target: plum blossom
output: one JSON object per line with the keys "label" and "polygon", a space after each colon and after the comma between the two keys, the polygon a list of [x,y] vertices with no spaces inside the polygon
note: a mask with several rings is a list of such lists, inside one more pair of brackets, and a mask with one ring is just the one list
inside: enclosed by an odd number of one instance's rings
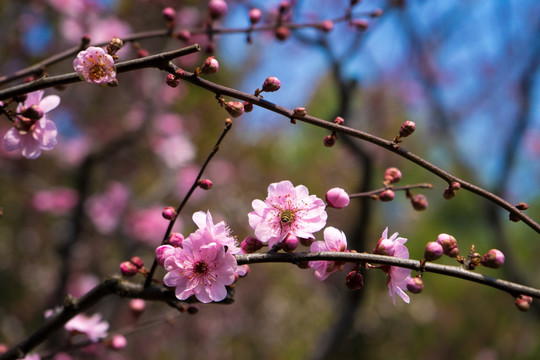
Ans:
{"label": "plum blossom", "polygon": [[255,236],[264,243],[268,242],[268,246],[271,247],[280,242],[290,233],[300,238],[314,239],[313,233],[319,231],[325,226],[327,218],[327,214],[325,210],[325,202],[314,195],[309,195],[308,189],[302,185],[294,187],[290,181],[286,180],[278,183],[273,183],[268,186],[268,196],[265,201],[256,199],[252,203],[254,210],[248,214],[250,226],[254,229]]}
{"label": "plum blossom", "polygon": [[226,286],[231,285],[235,280],[235,273],[238,267],[236,260],[231,252],[237,249],[234,238],[229,235],[229,231],[224,222],[214,224],[210,213],[199,212],[193,215],[193,219],[200,228],[183,240],[182,247],[173,247],[169,245],[160,246],[156,252],[158,262],[163,264],[167,273],[164,278],[164,284],[170,287],[175,287],[176,297],[181,300],[185,300],[194,294],[199,301],[206,303],[223,300],[227,295]]}
{"label": "plum blossom", "polygon": [[107,332],[109,328],[109,324],[105,321],[102,321],[102,318],[100,314],[95,314],[90,317],[83,314],[79,314],[66,323],[64,327],[66,330],[75,333],[80,333],[84,334],[93,342],[97,342],[107,336]]}
{"label": "plum blossom", "polygon": [[[347,242],[345,234],[337,228],[331,227],[327,227],[324,231],[324,241],[316,241],[311,244],[310,250],[311,252],[328,251],[344,252],[347,248]],[[330,274],[338,270],[341,271],[343,264],[335,261],[310,261],[307,265],[315,270],[315,276],[321,281],[326,280]]]}
{"label": "plum blossom", "polygon": [[53,94],[42,99],[44,92],[41,90],[27,94],[27,99],[23,104],[19,104],[16,110],[18,114],[14,123],[14,127],[7,132],[4,137],[4,143],[6,150],[11,151],[16,149],[20,149],[23,156],[30,159],[35,159],[41,154],[41,150],[51,150],[56,146],[57,142],[56,138],[57,134],[57,130],[55,124],[47,118],[47,113],[56,108],[60,102],[60,98]]}
{"label": "plum blossom", "polygon": [[[385,266],[380,268],[387,273],[387,285],[389,290],[389,294],[392,298],[395,305],[396,301],[396,293],[406,303],[410,302],[409,296],[403,291],[407,289],[407,283],[411,278],[410,274],[412,270],[394,266]],[[409,253],[407,247],[403,244],[408,240],[405,238],[399,237],[397,232],[393,234],[390,238],[387,238],[388,228],[383,231],[382,236],[377,245],[375,253],[382,253],[376,250],[383,249],[386,253],[385,255],[393,256],[405,259],[409,259]]]}
{"label": "plum blossom", "polygon": [[112,81],[116,78],[116,71],[113,58],[105,52],[102,48],[96,47],[89,47],[85,50],[79,52],[76,58],[73,62],[73,66],[78,75],[86,81],[91,83],[102,84],[106,84]]}

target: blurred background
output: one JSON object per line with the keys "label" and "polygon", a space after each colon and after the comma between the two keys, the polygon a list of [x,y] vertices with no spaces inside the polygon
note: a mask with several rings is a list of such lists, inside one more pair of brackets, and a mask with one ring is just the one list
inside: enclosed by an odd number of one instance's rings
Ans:
{"label": "blurred background", "polygon": [[[45,1],[0,1],[0,75],[7,75],[80,43],[81,36],[89,34],[92,44],[149,30],[166,29],[161,10],[169,6],[176,10],[175,33],[188,29],[193,34],[187,42],[173,37],[160,37],[127,44],[119,53],[120,61],[136,57],[142,50],[152,54],[199,42],[204,51],[174,61],[191,72],[211,53],[220,63],[220,71],[207,79],[251,94],[269,76],[277,76],[283,84],[278,92],[264,94],[265,99],[289,108],[305,106],[309,114],[331,121],[341,115],[345,124],[389,140],[395,137],[403,120],[413,120],[418,128],[402,146],[454,174],[499,195],[512,203],[528,202],[530,217],[540,219],[539,187],[540,165],[539,67],[540,63],[540,2],[487,1],[365,0],[351,9],[356,23],[336,22],[330,33],[312,28],[294,29],[285,41],[277,40],[273,31],[253,32],[249,44],[245,33],[215,36],[196,35],[208,19],[208,1],[49,0]],[[174,89],[165,84],[166,74],[155,69],[119,74],[119,88],[103,88],[86,82],[44,92],[61,96],[61,104],[49,114],[59,130],[58,147],[31,161],[0,147],[0,285],[0,342],[11,346],[42,324],[44,311],[62,304],[67,293],[79,297],[132,256],[140,256],[149,268],[168,223],[160,217],[163,206],[178,206],[221,133],[226,115],[213,94],[184,82]],[[201,305],[196,315],[181,314],[162,303],[147,303],[147,310],[136,320],[129,311],[128,300],[109,296],[89,313],[99,312],[110,324],[109,334],[124,333],[129,344],[117,353],[98,346],[68,352],[74,359],[357,359],[361,358],[438,359],[539,359],[539,308],[534,306],[527,314],[517,311],[509,294],[456,279],[425,273],[423,293],[411,296],[411,304],[391,303],[384,273],[373,270],[365,274],[365,288],[352,293],[344,285],[345,273],[337,273],[321,284],[311,271],[284,264],[257,264],[236,284],[234,305]],[[246,218],[253,199],[265,199],[269,183],[288,179],[322,198],[329,188],[341,187],[350,193],[380,189],[386,167],[397,166],[404,174],[400,184],[433,183],[432,190],[413,190],[428,197],[429,209],[417,213],[401,191],[393,201],[355,200],[344,210],[328,209],[328,224],[346,232],[350,248],[371,252],[386,227],[408,239],[411,258],[422,258],[424,245],[442,232],[454,235],[463,254],[473,245],[480,254],[497,247],[506,254],[506,264],[499,270],[479,268],[478,272],[539,288],[539,235],[523,224],[508,221],[508,214],[487,201],[462,190],[450,201],[441,196],[447,184],[421,168],[371,144],[343,136],[330,149],[322,144],[328,132],[257,108],[237,119],[205,175],[215,184],[210,191],[197,190],[180,217],[177,230],[186,236],[197,228],[191,219],[193,212],[211,210],[215,221],[225,220],[239,240],[253,233]],[[350,9],[348,0],[293,1],[285,20],[302,24],[340,18]],[[212,26],[227,28],[249,28],[248,10],[257,6],[263,13],[261,24],[275,24],[280,1],[228,0],[228,12]],[[67,334],[60,334],[36,350],[47,359],[65,349]],[[71,58],[44,70],[51,76],[73,71]],[[3,138],[11,122],[0,121],[0,134]],[[439,263],[458,265],[445,257]],[[21,78],[1,88],[23,82]]]}

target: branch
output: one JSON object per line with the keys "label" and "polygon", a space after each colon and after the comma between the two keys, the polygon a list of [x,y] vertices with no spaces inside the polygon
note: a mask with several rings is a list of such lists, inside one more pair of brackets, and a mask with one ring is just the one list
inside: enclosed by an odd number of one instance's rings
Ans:
{"label": "branch", "polygon": [[342,261],[354,263],[368,263],[395,266],[406,268],[422,272],[430,272],[449,276],[475,282],[492,287],[507,292],[515,297],[522,294],[536,298],[540,298],[540,289],[530,287],[481,274],[455,266],[440,265],[428,262],[423,264],[421,261],[388,256],[364,253],[328,252],[323,252],[311,253],[304,252],[300,253],[261,253],[238,255],[235,256],[239,265],[257,263],[298,263],[308,261],[322,260],[333,261]]}

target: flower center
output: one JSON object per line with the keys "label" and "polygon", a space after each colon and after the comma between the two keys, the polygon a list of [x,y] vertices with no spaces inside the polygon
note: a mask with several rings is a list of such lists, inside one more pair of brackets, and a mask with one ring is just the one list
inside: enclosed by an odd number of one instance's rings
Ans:
{"label": "flower center", "polygon": [[208,273],[209,269],[209,268],[208,264],[204,261],[200,260],[202,261],[198,261],[194,266],[193,269],[195,273],[201,275],[205,275]]}
{"label": "flower center", "polygon": [[99,63],[101,64],[96,64],[91,67],[89,71],[89,75],[93,80],[97,80],[103,78],[106,74],[105,68],[104,68],[103,64]]}
{"label": "flower center", "polygon": [[295,215],[293,211],[289,209],[287,210],[285,210],[280,213],[280,220],[283,225],[291,223],[295,220]]}

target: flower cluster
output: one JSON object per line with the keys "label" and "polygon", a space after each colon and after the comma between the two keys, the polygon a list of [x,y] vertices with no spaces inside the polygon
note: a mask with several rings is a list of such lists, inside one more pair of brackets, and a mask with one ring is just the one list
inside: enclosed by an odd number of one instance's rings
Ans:
{"label": "flower cluster", "polygon": [[28,94],[24,103],[18,105],[16,110],[17,114],[13,127],[4,135],[4,142],[5,148],[9,151],[20,149],[22,155],[27,158],[31,159],[35,159],[41,154],[41,150],[51,150],[56,146],[57,142],[56,138],[57,134],[57,130],[55,124],[47,117],[47,113],[56,108],[60,102],[60,98],[54,94],[43,98],[44,91],[40,90]]}
{"label": "flower cluster", "polygon": [[159,264],[163,266],[167,272],[163,280],[165,285],[175,288],[176,297],[181,300],[185,300],[193,295],[201,302],[206,303],[214,301],[220,301],[226,298],[227,292],[226,286],[232,285],[235,280],[235,272],[239,275],[245,274],[247,268],[238,266],[233,254],[241,252],[224,221],[215,224],[210,213],[197,212],[193,216],[193,221],[200,228],[184,239],[178,247],[170,245],[162,245],[156,249],[156,258]]}
{"label": "flower cluster", "polygon": [[64,328],[74,334],[85,334],[91,342],[97,342],[103,338],[107,337],[107,332],[109,328],[109,324],[105,321],[102,321],[102,318],[100,314],[95,314],[90,317],[80,314],[73,318],[65,324]]}

